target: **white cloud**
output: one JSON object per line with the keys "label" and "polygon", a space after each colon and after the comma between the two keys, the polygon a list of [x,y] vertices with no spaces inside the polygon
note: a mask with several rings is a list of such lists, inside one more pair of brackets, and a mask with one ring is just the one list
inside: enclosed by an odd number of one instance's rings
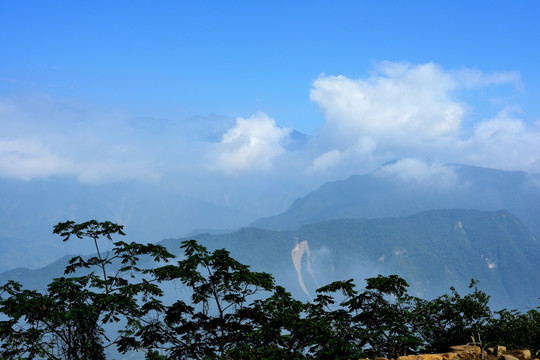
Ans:
{"label": "white cloud", "polygon": [[471,137],[461,142],[456,146],[457,152],[456,156],[471,164],[510,170],[521,170],[535,172],[540,171],[540,124],[528,125],[520,119],[515,118],[509,110],[505,109],[498,114],[494,118],[481,122],[477,124]]}
{"label": "white cloud", "polygon": [[307,170],[308,173],[319,172],[323,172],[341,165],[347,166],[347,163],[352,160],[359,159],[373,161],[371,155],[376,147],[375,141],[370,137],[360,137],[355,144],[342,151],[335,149],[330,150],[315,158],[311,166]]}
{"label": "white cloud", "polygon": [[161,176],[161,172],[156,169],[156,160],[149,157],[146,151],[140,148],[147,145],[150,150],[154,147],[150,144],[140,144],[131,136],[125,115],[117,111],[108,111],[84,102],[66,99],[60,99],[41,94],[18,98],[0,98],[0,173],[0,177],[21,179],[44,178],[55,175],[68,175],[77,177],[81,182],[100,183],[131,179],[154,180]]}
{"label": "white cloud", "polygon": [[262,112],[257,112],[248,119],[238,118],[235,126],[227,131],[223,136],[221,141],[216,147],[215,158],[210,167],[221,171],[230,175],[253,171],[268,170],[272,168],[274,159],[285,152],[283,146],[289,139],[291,129],[278,127],[275,121]]}
{"label": "white cloud", "polygon": [[[540,171],[540,124],[528,123],[508,109],[479,121],[467,118],[468,111],[474,108],[474,102],[466,103],[478,88],[503,84],[516,88],[522,88],[520,73],[516,72],[484,73],[477,69],[446,70],[434,63],[418,64],[383,62],[376,65],[369,75],[356,80],[343,76],[321,76],[313,82],[309,98],[324,114],[324,124],[316,135],[294,147],[285,145],[291,140],[291,129],[279,127],[271,117],[263,113],[256,113],[249,118],[236,120],[207,117],[185,121],[147,118],[135,120],[123,112],[68,98],[58,98],[45,94],[14,97],[0,97],[0,176],[22,178],[46,177],[57,174],[73,176],[84,182],[110,182],[129,179],[156,180],[164,177],[190,179],[199,186],[202,178],[209,178],[208,182],[224,181],[221,173],[232,175],[263,173],[266,177],[270,168],[275,176],[301,177],[297,183],[318,182],[372,170],[384,162],[395,159],[432,159],[441,163],[454,162],[513,170]],[[402,164],[414,167],[412,162]]]}
{"label": "white cloud", "polygon": [[323,171],[327,169],[335,166],[340,163],[343,159],[344,153],[336,149],[333,149],[319,156],[313,160],[313,164],[308,170],[308,172],[316,172]]}
{"label": "white cloud", "polygon": [[38,140],[33,139],[17,138],[19,139],[0,140],[0,177],[7,178],[16,178],[24,180],[29,180],[35,178],[44,178],[55,175],[69,175],[76,176],[82,183],[100,183],[113,182],[121,180],[138,179],[153,181],[157,180],[162,176],[157,171],[150,171],[148,164],[140,161],[112,159],[105,160],[75,161],[64,158],[53,152]]}
{"label": "white cloud", "polygon": [[[540,126],[528,125],[522,120],[508,115],[510,111],[504,110],[491,119],[478,121],[465,131],[463,124],[467,114],[466,109],[471,109],[476,104],[466,104],[458,99],[459,89],[465,88],[470,89],[503,84],[519,89],[523,87],[520,74],[516,72],[505,72],[483,73],[477,69],[446,70],[434,63],[415,65],[407,63],[382,62],[375,67],[374,71],[368,78],[352,79],[342,76],[321,76],[313,82],[310,99],[321,109],[325,122],[320,131],[321,155],[312,161],[309,171],[321,171],[361,161],[374,166],[381,162],[397,158],[437,159],[442,162],[455,162],[513,170],[540,171]],[[358,152],[359,142],[366,143],[367,138],[371,145]]]}
{"label": "white cloud", "polygon": [[391,63],[387,62],[379,65],[377,73],[367,79],[352,80],[342,76],[322,76],[314,81],[310,97],[312,101],[318,105],[325,117],[326,125],[323,129],[338,148],[348,147],[356,143],[358,137],[370,136],[381,147],[389,147],[397,150],[420,146],[454,136],[458,133],[464,112],[463,106],[451,98],[450,92],[455,86],[453,79],[438,66],[432,63],[414,66],[406,63]]}
{"label": "white cloud", "polygon": [[389,164],[377,170],[376,175],[384,177],[394,177],[407,182],[414,182],[428,184],[433,184],[445,187],[448,187],[456,185],[458,181],[458,176],[456,175],[452,166],[445,165],[436,162],[432,163],[425,162],[417,159],[404,159],[391,164]]}
{"label": "white cloud", "polygon": [[53,153],[37,140],[29,139],[19,139],[0,140],[0,177],[13,177],[27,180],[36,177],[46,177],[56,174],[68,174],[71,172],[72,164]]}

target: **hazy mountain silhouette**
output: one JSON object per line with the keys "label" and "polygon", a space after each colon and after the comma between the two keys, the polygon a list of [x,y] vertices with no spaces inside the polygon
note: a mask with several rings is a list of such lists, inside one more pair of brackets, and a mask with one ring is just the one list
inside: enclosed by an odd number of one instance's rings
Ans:
{"label": "hazy mountain silhouette", "polygon": [[164,238],[183,236],[195,228],[236,229],[253,220],[253,216],[229,207],[219,206],[193,198],[180,195],[163,187],[155,187],[149,184],[127,182],[118,184],[88,185],[82,184],[73,179],[60,177],[43,180],[20,181],[16,180],[0,180],[0,239],[3,251],[0,260],[0,270],[11,268],[15,265],[27,264],[30,258],[29,254],[34,253],[32,257],[36,262],[28,267],[42,266],[55,260],[68,249],[68,253],[87,253],[92,251],[92,244],[62,244],[52,233],[53,227],[59,222],[69,220],[81,222],[91,219],[108,220],[125,225],[125,230],[132,240],[142,242],[154,242]]}
{"label": "hazy mountain silhouette", "polygon": [[296,229],[303,225],[327,220],[345,218],[378,218],[392,216],[405,216],[432,209],[443,209],[460,208],[492,211],[505,209],[521,220],[536,236],[540,238],[540,174],[528,174],[523,172],[498,170],[461,165],[445,165],[430,174],[404,174],[393,170],[394,163],[368,174],[351,176],[348,179],[324,183],[320,188],[297,200],[282,214],[257,220],[250,226],[276,230],[287,230]]}

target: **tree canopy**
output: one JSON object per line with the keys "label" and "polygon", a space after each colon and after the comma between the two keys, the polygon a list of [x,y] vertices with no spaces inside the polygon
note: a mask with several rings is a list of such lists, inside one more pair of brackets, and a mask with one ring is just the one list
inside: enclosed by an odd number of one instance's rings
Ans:
{"label": "tree canopy", "polygon": [[[489,296],[480,290],[476,281],[471,282],[471,293],[462,296],[451,287],[450,292],[431,300],[424,300],[408,295],[408,282],[396,275],[367,278],[364,289],[357,289],[353,279],[334,282],[318,289],[316,298],[311,302],[297,301],[267,273],[253,271],[233,258],[225,248],[210,251],[195,240],[181,242],[183,257],[178,259],[160,245],[131,243],[115,240],[119,236],[125,236],[122,225],[92,220],[80,224],[70,221],[58,224],[53,230],[66,242],[74,237],[91,241],[95,244],[96,254],[89,257],[76,256],[71,259],[65,269],[65,276],[55,279],[43,290],[23,289],[19,283],[10,281],[0,287],[0,359],[48,359],[52,360],[107,359],[114,353],[134,353],[145,359],[341,359],[383,356],[389,358],[422,352],[445,352],[449,346],[468,342],[472,334],[480,334],[487,343],[534,350],[540,347],[540,312],[535,308],[523,314],[515,310],[490,311]],[[165,303],[163,290],[168,282],[178,284],[188,290],[172,303]],[[110,252],[100,249],[98,240],[103,238],[113,243]]]}

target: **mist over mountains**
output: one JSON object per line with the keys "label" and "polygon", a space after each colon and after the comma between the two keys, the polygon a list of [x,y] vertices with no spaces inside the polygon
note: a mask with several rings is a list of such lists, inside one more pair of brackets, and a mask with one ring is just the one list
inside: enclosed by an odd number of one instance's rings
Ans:
{"label": "mist over mountains", "polygon": [[[26,256],[50,250],[45,247],[34,248],[28,240],[37,239],[40,231],[51,232],[54,224],[67,218],[77,221],[84,221],[98,214],[101,219],[126,223],[127,240],[159,242],[178,254],[180,240],[194,238],[210,248],[228,248],[234,257],[260,271],[270,272],[298,297],[311,298],[318,287],[331,281],[352,278],[359,280],[375,275],[396,273],[408,280],[415,295],[431,298],[447,291],[451,285],[464,292],[471,278],[480,280],[482,289],[492,295],[494,304],[500,307],[520,307],[535,306],[539,294],[536,284],[540,283],[540,260],[539,225],[536,220],[540,217],[540,175],[451,164],[447,165],[402,160],[387,164],[373,172],[327,183],[296,201],[282,214],[253,221],[253,215],[173,194],[155,193],[144,187],[103,186],[99,195],[86,191],[84,201],[73,204],[73,195],[80,187],[70,188],[69,182],[58,181],[56,185],[60,191],[51,192],[37,186],[26,202],[14,200],[1,204],[4,254],[22,254]],[[60,276],[67,258],[63,258],[40,270],[16,269],[3,273],[0,278],[5,281],[13,277],[30,286],[44,286],[49,278]],[[92,251],[91,243],[86,247],[75,241],[64,244],[50,234],[50,244],[66,247],[74,253],[88,253]],[[2,188],[4,198],[16,198],[21,183],[4,181]],[[15,258],[4,256],[2,265],[6,269]],[[29,221],[22,227],[14,220],[25,216]],[[190,232],[189,236],[180,239],[177,234]],[[237,231],[233,230],[250,222],[250,226]],[[21,227],[27,231],[14,237]],[[105,189],[108,203],[102,202]],[[49,254],[55,254],[53,245]]]}
{"label": "mist over mountains", "polygon": [[81,222],[91,219],[108,220],[123,224],[132,241],[145,242],[155,242],[164,238],[184,235],[195,229],[203,228],[224,229],[235,229],[254,219],[253,215],[229,207],[216,205],[166,189],[142,183],[129,183],[94,185],[84,185],[67,178],[55,178],[46,180],[19,181],[13,180],[0,180],[0,249],[3,255],[0,261],[0,270],[23,266],[32,267],[45,265],[55,260],[62,254],[71,254],[88,253],[94,251],[93,244],[76,243],[63,243],[56,237],[52,235],[53,226],[62,221],[71,220]]}
{"label": "mist over mountains", "polygon": [[[461,293],[466,293],[469,282],[473,278],[480,281],[480,287],[492,297],[492,305],[497,308],[509,307],[525,309],[536,306],[540,291],[537,286],[540,276],[537,271],[540,248],[538,240],[521,222],[506,211],[487,212],[474,210],[453,209],[427,211],[412,216],[374,219],[345,219],[326,221],[303,226],[296,231],[277,231],[252,228],[246,228],[226,234],[198,234],[195,238],[210,249],[225,248],[240,262],[251,265],[253,270],[273,273],[278,284],[283,285],[299,299],[308,300],[314,297],[317,288],[332,281],[353,278],[359,283],[365,278],[383,274],[398,274],[406,279],[411,286],[411,294],[425,298],[432,298],[448,291],[452,285]],[[69,257],[65,257],[39,270],[16,269],[0,274],[0,282],[16,279],[31,288],[44,288],[53,277],[61,276]],[[192,237],[159,241],[176,255],[181,256],[180,242]]]}
{"label": "mist over mountains", "polygon": [[[432,298],[448,291],[451,285],[465,294],[471,278],[480,280],[481,288],[492,296],[492,304],[497,307],[534,307],[537,303],[540,292],[537,286],[540,276],[537,270],[540,253],[540,244],[537,239],[521,222],[506,211],[493,212],[457,209],[447,210],[432,210],[409,216],[375,219],[343,219],[326,221],[303,226],[295,231],[273,231],[249,228],[225,235],[213,235],[203,234],[195,237],[211,248],[225,247],[231,250],[232,254],[260,271],[268,271],[276,275],[278,283],[284,283],[296,296],[306,299],[314,296],[316,288],[332,281],[353,278],[357,281],[380,274],[398,274],[406,279],[411,286],[411,293],[424,298]],[[299,250],[301,268],[295,268],[294,259]],[[173,249],[177,241],[167,240],[162,243]]]}
{"label": "mist over mountains", "polygon": [[[229,240],[230,246],[248,263],[255,265],[264,264],[279,274],[288,264],[270,265],[271,259],[288,262],[289,274],[281,279],[292,279],[292,260],[287,256],[297,245],[305,241],[303,274],[308,292],[329,281],[352,277],[358,279],[382,273],[396,273],[408,279],[414,292],[422,296],[435,296],[454,286],[464,291],[471,278],[479,279],[498,306],[534,306],[540,296],[537,285],[540,280],[540,222],[540,175],[516,171],[507,171],[454,164],[426,163],[411,159],[390,162],[375,171],[364,175],[356,175],[344,180],[328,182],[304,197],[298,199],[282,214],[254,221],[250,227],[275,231],[275,240],[246,244],[239,239],[264,237],[262,230],[252,229],[250,235],[231,234],[242,246]],[[289,237],[288,248],[272,251],[260,245],[277,242],[284,236]],[[211,243],[219,243],[222,235],[213,237]],[[317,276],[309,269],[316,269]],[[294,282],[298,292],[298,282]]]}

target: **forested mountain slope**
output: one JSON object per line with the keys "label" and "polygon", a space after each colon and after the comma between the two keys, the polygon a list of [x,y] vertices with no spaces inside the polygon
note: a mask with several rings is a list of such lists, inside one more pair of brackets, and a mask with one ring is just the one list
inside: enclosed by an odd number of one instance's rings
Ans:
{"label": "forested mountain slope", "polygon": [[[351,278],[362,279],[379,274],[399,274],[410,282],[412,292],[419,296],[428,298],[447,291],[450,285],[464,291],[472,278],[480,280],[481,287],[493,297],[494,305],[515,307],[536,305],[540,296],[540,290],[537,285],[540,281],[540,243],[523,223],[506,211],[491,212],[471,210],[453,209],[449,210],[433,210],[405,217],[374,219],[340,219],[306,225],[295,231],[276,231],[248,228],[229,234],[218,235],[202,234],[194,237],[210,248],[227,248],[242,262],[252,265],[255,269],[273,273],[280,283],[284,284],[299,296],[313,296],[315,288],[331,281]],[[301,258],[301,271],[298,275],[292,256]],[[178,241],[171,239],[161,242],[173,250]],[[300,286],[299,275],[302,280],[309,295]]]}
{"label": "forested mountain slope", "polygon": [[[251,265],[254,270],[269,272],[275,276],[278,283],[290,290],[296,297],[306,299],[314,296],[316,288],[332,281],[353,278],[359,281],[378,274],[397,274],[405,278],[411,285],[411,292],[419,297],[429,298],[447,292],[451,285],[464,293],[472,277],[480,281],[480,288],[492,296],[493,306],[517,308],[538,306],[540,275],[540,243],[523,223],[506,211],[489,212],[472,210],[453,209],[449,210],[433,210],[405,217],[374,219],[340,219],[306,225],[295,231],[277,231],[252,228],[245,228],[235,232],[220,235],[200,234],[192,237],[211,249],[226,247],[239,262]],[[50,279],[60,276],[68,258],[63,258],[39,270],[17,269],[0,274],[0,284],[11,279],[21,281],[25,286],[33,288],[44,288]],[[180,254],[179,243],[187,238],[160,241],[173,253]]]}

